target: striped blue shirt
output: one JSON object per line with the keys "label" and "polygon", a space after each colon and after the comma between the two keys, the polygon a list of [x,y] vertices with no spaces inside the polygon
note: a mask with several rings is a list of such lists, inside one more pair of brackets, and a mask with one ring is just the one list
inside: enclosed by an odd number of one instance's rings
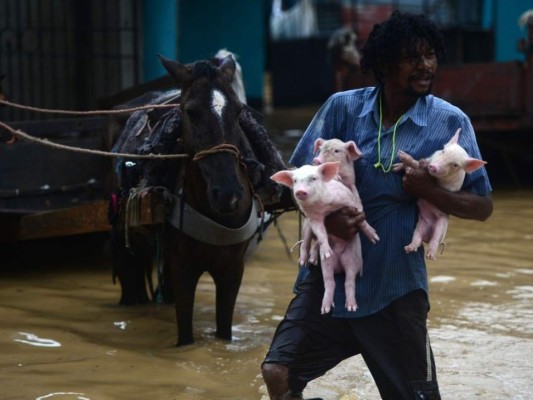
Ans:
{"label": "striped blue shirt", "polygon": [[[361,317],[376,313],[398,298],[416,289],[429,290],[423,248],[415,253],[406,254],[403,247],[410,243],[418,216],[417,199],[407,194],[402,188],[402,176],[394,172],[384,173],[382,169],[375,168],[378,151],[379,104],[378,99],[380,88],[376,87],[353,90],[337,93],[331,96],[316,114],[297,146],[290,160],[291,164],[297,167],[311,163],[313,158],[313,142],[320,137],[326,139],[337,138],[344,141],[353,140],[363,153],[363,157],[355,162],[356,182],[368,223],[375,228],[381,240],[374,245],[362,234],[363,275],[356,278],[356,289],[357,311],[349,312],[345,310],[344,274],[336,275],[336,284],[333,316],[346,318]],[[481,159],[473,128],[469,119],[460,109],[441,99],[429,95],[419,99],[404,115],[397,127],[393,162],[398,162],[397,151],[403,150],[417,159],[428,157],[450,140],[458,128],[462,128],[458,142],[470,156]],[[466,175],[462,189],[481,195],[490,194],[491,188],[485,167]],[[381,163],[387,168],[391,159],[393,126],[381,132]],[[305,277],[307,268],[301,268],[297,282]]]}

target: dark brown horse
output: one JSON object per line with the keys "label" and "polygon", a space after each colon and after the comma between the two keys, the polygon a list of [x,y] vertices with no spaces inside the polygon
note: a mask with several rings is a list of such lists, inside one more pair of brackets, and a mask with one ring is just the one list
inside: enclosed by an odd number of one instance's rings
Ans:
{"label": "dark brown horse", "polygon": [[[240,149],[244,143],[245,136],[240,127],[239,121],[242,105],[231,88],[235,66],[233,59],[228,56],[219,69],[206,62],[196,64],[191,68],[162,58],[163,65],[182,89],[180,105],[182,112],[181,133],[184,151],[191,156],[185,166],[183,189],[185,202],[204,216],[224,227],[232,229],[240,228],[249,220],[253,201],[252,189],[241,160]],[[216,286],[216,335],[224,339],[231,339],[233,311],[244,271],[244,257],[248,244],[248,239],[235,244],[223,245],[207,244],[173,228],[167,231],[165,255],[171,267],[176,304],[176,315],[178,327],[178,346],[193,342],[192,320],[195,290],[199,279],[203,272],[208,272],[212,277]]]}
{"label": "dark brown horse", "polygon": [[[179,107],[156,117],[156,124],[162,133],[158,139],[143,134],[131,134],[151,125],[146,117],[130,117],[114,149],[124,152],[135,147],[137,152],[156,153],[158,144],[166,142],[168,152],[183,152],[189,156],[183,161],[145,162],[134,176],[134,184],[121,183],[128,188],[163,186],[167,196],[177,198],[169,209],[162,237],[165,265],[171,272],[178,330],[178,345],[193,343],[193,311],[196,286],[202,273],[207,272],[213,277],[216,288],[216,336],[231,340],[233,312],[244,270],[244,256],[251,238],[258,228],[261,205],[255,201],[254,189],[261,181],[252,170],[259,162],[249,162],[261,151],[263,158],[270,158],[270,167],[262,174],[268,176],[274,171],[283,168],[284,164],[263,130],[257,129],[258,124],[253,123],[231,86],[236,65],[234,59],[229,55],[219,66],[210,61],[201,61],[188,65],[161,58],[163,65],[181,90]],[[122,286],[121,304],[135,304],[147,301],[145,277],[149,241],[139,241],[131,237],[132,245],[138,253],[122,251],[115,273]],[[255,138],[262,137],[263,143],[252,143],[241,127],[255,126]],[[122,168],[142,163],[120,161]],[[150,175],[160,182],[150,182]],[[123,229],[119,229],[119,236],[123,237]]]}

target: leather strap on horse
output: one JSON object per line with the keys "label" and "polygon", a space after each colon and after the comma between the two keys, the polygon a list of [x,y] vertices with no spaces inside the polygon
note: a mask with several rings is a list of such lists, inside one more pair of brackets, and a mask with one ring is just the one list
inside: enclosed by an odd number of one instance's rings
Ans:
{"label": "leather strap on horse", "polygon": [[195,154],[193,161],[197,161],[211,154],[222,152],[228,152],[233,154],[240,161],[240,155],[239,150],[236,146],[229,144],[224,143],[215,146],[206,150],[200,151]]}
{"label": "leather strap on horse", "polygon": [[244,242],[249,239],[256,233],[262,222],[262,218],[258,217],[258,210],[257,199],[253,200],[249,220],[239,228],[228,228],[212,220],[195,210],[185,202],[177,201],[174,206],[171,215],[167,220],[171,225],[185,234],[201,242],[213,245],[230,245]]}

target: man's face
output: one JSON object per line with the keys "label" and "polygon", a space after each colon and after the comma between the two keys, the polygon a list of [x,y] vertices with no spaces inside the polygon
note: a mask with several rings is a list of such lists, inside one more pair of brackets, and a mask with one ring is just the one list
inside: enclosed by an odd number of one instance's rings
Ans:
{"label": "man's face", "polygon": [[435,50],[429,46],[427,42],[422,41],[417,45],[415,53],[403,52],[400,62],[396,68],[391,70],[386,79],[387,84],[395,87],[398,92],[402,92],[409,96],[418,98],[426,95],[430,93],[432,84],[437,68],[438,63]]}

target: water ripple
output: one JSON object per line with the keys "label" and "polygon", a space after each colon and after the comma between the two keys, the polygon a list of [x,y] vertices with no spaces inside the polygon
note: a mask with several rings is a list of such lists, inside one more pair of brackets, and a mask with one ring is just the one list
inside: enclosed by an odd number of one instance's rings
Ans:
{"label": "water ripple", "polygon": [[41,347],[61,347],[61,343],[58,342],[52,339],[46,339],[40,338],[36,335],[31,333],[23,332],[18,332],[20,335],[25,337],[25,339],[15,339],[13,341]]}
{"label": "water ripple", "polygon": [[56,392],[45,395],[37,397],[36,400],[42,400],[60,396],[76,396],[75,398],[79,400],[89,400],[91,399],[87,397],[86,398],[84,393],[70,392]]}

